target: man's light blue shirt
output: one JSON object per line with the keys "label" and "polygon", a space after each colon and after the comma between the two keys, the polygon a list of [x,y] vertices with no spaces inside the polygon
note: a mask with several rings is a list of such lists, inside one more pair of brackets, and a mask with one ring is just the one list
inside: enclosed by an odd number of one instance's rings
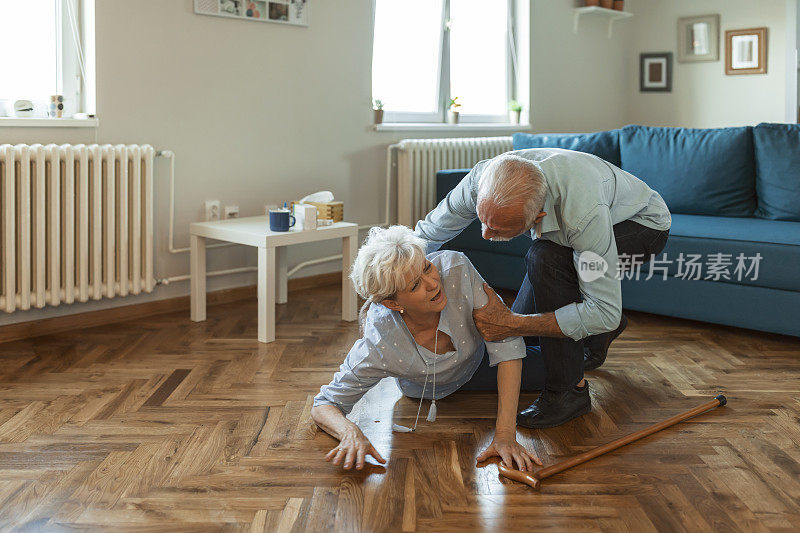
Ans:
{"label": "man's light blue shirt", "polygon": [[[470,379],[487,353],[491,367],[505,361],[523,358],[526,354],[524,342],[521,337],[513,337],[500,342],[485,342],[475,327],[472,315],[473,309],[486,305],[488,298],[483,288],[483,280],[467,257],[461,252],[442,251],[430,253],[427,257],[438,269],[443,289],[448,301],[440,316],[438,330],[450,336],[455,350],[445,354],[435,355],[415,342],[400,314],[376,302],[371,305],[364,324],[364,336],[356,342],[329,384],[322,387],[313,405],[334,405],[347,414],[364,394],[384,377],[394,377],[405,396],[420,398],[425,387],[425,398],[433,398],[433,379],[435,358],[436,399],[442,398],[456,391]],[[429,380],[425,386],[426,374]]]}
{"label": "man's light blue shirt", "polygon": [[[592,154],[560,149],[539,148],[509,152],[534,162],[547,181],[547,194],[543,210],[547,213],[538,226],[531,229],[531,239],[542,238],[573,249],[573,263],[578,270],[580,253],[593,252],[605,260],[609,267],[601,278],[588,282],[578,277],[582,301],[569,304],[555,310],[556,321],[564,334],[575,340],[616,329],[621,316],[621,286],[617,275],[618,257],[612,226],[627,219],[653,229],[665,230],[671,227],[671,217],[668,208],[659,194],[633,175]],[[486,160],[478,163],[446,197],[416,226],[415,233],[429,242],[428,251],[436,250],[457,235],[477,218],[476,203],[479,179],[491,160]]]}

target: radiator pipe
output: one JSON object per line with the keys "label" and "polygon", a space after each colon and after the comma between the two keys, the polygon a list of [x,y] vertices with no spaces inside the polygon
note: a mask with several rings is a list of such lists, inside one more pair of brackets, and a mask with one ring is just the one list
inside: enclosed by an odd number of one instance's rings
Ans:
{"label": "radiator pipe", "polygon": [[[155,153],[156,157],[163,157],[170,160],[170,181],[169,232],[169,251],[173,254],[190,252],[190,248],[174,248],[174,213],[175,153],[169,150],[160,150]],[[359,231],[369,229],[373,227],[388,227],[390,218],[391,198],[391,181],[396,164],[393,160],[393,150],[402,147],[398,142],[387,147],[387,159],[385,213],[384,222],[380,224],[358,226]],[[291,277],[297,272],[305,268],[315,265],[342,259],[342,255],[339,254],[302,262],[295,266],[287,272],[287,277]],[[206,276],[211,277],[229,274],[258,271],[257,267],[252,266],[206,272]],[[189,280],[191,276],[187,274],[158,279],[157,284],[167,285],[172,282]],[[208,246],[205,249],[217,248],[238,245],[234,243],[222,243]]]}
{"label": "radiator pipe", "polygon": [[[174,201],[175,153],[166,149],[165,151],[156,151],[156,157],[163,157],[170,160],[170,199],[169,222],[169,251],[173,254],[190,252],[190,247],[180,248],[174,248]],[[220,243],[222,244],[210,245],[206,249],[224,247],[237,245],[234,243]]]}

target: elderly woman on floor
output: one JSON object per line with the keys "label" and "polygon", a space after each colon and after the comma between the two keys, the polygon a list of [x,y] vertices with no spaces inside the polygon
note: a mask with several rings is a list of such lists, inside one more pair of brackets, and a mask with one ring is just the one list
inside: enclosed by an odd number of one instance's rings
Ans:
{"label": "elderly woman on floor", "polygon": [[[325,458],[345,468],[363,468],[367,454],[382,463],[386,462],[357,426],[345,417],[361,397],[383,377],[394,377],[404,395],[413,398],[432,400],[428,421],[436,420],[436,401],[458,390],[494,390],[494,374],[499,398],[494,441],[476,458],[480,461],[497,455],[508,466],[530,471],[533,463],[542,463],[516,441],[516,414],[521,381],[526,389],[541,389],[543,372],[533,364],[523,364],[527,349],[521,337],[498,342],[485,342],[473,323],[472,311],[489,303],[483,280],[466,256],[460,252],[440,251],[424,256],[425,242],[404,226],[394,226],[387,229],[373,228],[358,253],[351,274],[356,290],[366,301],[360,315],[363,336],[354,345],[330,383],[323,386],[315,398],[311,414],[317,425],[341,442]],[[413,429],[395,425],[395,431],[414,431],[419,417],[419,409]]]}

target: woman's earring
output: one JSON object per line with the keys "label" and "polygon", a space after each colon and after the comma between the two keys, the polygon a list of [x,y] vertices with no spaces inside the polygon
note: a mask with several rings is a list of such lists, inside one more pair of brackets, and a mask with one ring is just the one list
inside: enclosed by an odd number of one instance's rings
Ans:
{"label": "woman's earring", "polygon": [[402,307],[399,311],[402,315],[404,312],[404,308],[403,310]]}

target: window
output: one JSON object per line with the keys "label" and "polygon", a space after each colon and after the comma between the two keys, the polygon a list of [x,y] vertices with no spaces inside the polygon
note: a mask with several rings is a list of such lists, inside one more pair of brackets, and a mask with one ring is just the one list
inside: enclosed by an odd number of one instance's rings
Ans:
{"label": "window", "polygon": [[386,122],[444,122],[450,97],[459,97],[461,122],[508,122],[508,102],[516,97],[515,79],[520,74],[515,72],[514,1],[508,0],[375,0],[375,14],[372,75],[373,98],[383,101]]}
{"label": "window", "polygon": [[[0,79],[0,112],[5,107],[7,116],[13,116],[13,103],[20,98],[34,102],[34,117],[46,117],[51,95],[61,94],[64,98],[63,117],[71,117],[76,111],[93,113],[94,85],[85,83],[88,75],[93,77],[92,65],[87,65],[84,60],[87,50],[92,53],[87,57],[93,57],[94,37],[83,33],[82,28],[93,27],[93,0],[2,0],[0,4],[0,57],[2,65],[2,75]],[[87,9],[81,9],[81,4],[87,4]]]}

